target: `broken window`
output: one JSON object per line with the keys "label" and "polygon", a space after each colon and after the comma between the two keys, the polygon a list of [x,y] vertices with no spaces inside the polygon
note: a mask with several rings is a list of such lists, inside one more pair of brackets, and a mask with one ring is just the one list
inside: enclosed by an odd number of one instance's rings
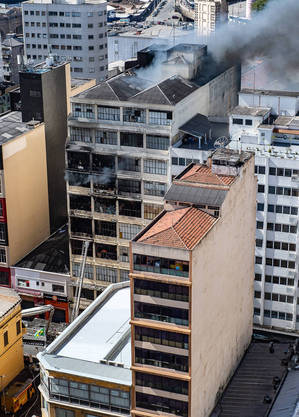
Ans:
{"label": "broken window", "polygon": [[70,205],[70,209],[72,210],[91,211],[91,201],[90,197],[81,195],[74,195],[70,194],[69,197]]}
{"label": "broken window", "polygon": [[136,158],[123,157],[119,157],[118,160],[118,169],[121,170],[129,171],[140,172],[141,170],[141,160]]}
{"label": "broken window", "polygon": [[119,194],[125,195],[128,194],[140,194],[141,192],[141,182],[137,180],[123,179],[119,179],[118,182],[118,190]]}
{"label": "broken window", "polygon": [[150,124],[163,125],[170,125],[172,121],[172,112],[155,111],[151,110],[149,112],[149,122]]}
{"label": "broken window", "polygon": [[114,172],[115,170],[115,157],[112,155],[92,154],[92,170],[96,172],[102,172],[104,176],[108,176]]}
{"label": "broken window", "polygon": [[90,175],[88,174],[83,174],[75,172],[71,172],[69,171],[67,172],[66,173],[66,180],[69,182],[69,186],[77,186],[81,187],[90,188]]}
{"label": "broken window", "polygon": [[92,220],[90,219],[81,218],[77,217],[72,217],[70,218],[71,228],[71,232],[73,235],[84,236],[92,236]]}
{"label": "broken window", "polygon": [[96,243],[96,257],[99,258],[104,259],[117,260],[117,247],[114,245],[109,245]]}
{"label": "broken window", "polygon": [[113,145],[117,145],[117,132],[115,131],[110,131],[96,130],[96,135],[95,137],[96,143]]}
{"label": "broken window", "polygon": [[116,107],[102,106],[98,106],[98,119],[101,120],[105,120],[120,121],[120,108]]}
{"label": "broken window", "polygon": [[70,132],[70,140],[73,142],[77,142],[75,141],[90,143],[92,142],[92,130],[88,128],[75,127],[71,127]]}
{"label": "broken window", "polygon": [[120,200],[119,201],[119,215],[135,217],[141,217],[141,202],[136,201]]}
{"label": "broken window", "polygon": [[131,108],[124,108],[123,111],[123,120],[126,122],[145,123],[146,119],[146,114],[145,110],[141,109]]}
{"label": "broken window", "polygon": [[132,224],[124,223],[119,223],[119,237],[122,239],[126,239],[131,240],[141,231],[142,227],[142,226]]}
{"label": "broken window", "polygon": [[167,175],[167,163],[166,161],[151,159],[147,159],[145,160],[144,161],[144,172],[146,173],[162,175]]}
{"label": "broken window", "polygon": [[151,204],[145,203],[144,206],[144,218],[150,220],[154,219],[163,209],[163,206],[155,204]]}
{"label": "broken window", "polygon": [[95,220],[95,232],[97,235],[101,235],[111,237],[116,237],[116,222],[100,221]]}
{"label": "broken window", "polygon": [[69,169],[83,171],[89,171],[90,169],[90,154],[86,152],[78,152],[68,151],[67,154],[67,165]]}
{"label": "broken window", "polygon": [[92,176],[93,180],[93,188],[94,192],[98,193],[102,193],[115,194],[116,190],[116,177],[112,175],[109,173],[103,173],[100,175],[94,175]]}
{"label": "broken window", "polygon": [[166,191],[166,184],[157,182],[151,182],[145,181],[144,184],[144,192],[146,195],[150,195],[163,197]]}
{"label": "broken window", "polygon": [[[73,255],[82,255],[82,250],[84,242],[82,239],[82,241],[80,240],[71,239],[71,251]],[[91,242],[88,247],[87,254],[88,257],[93,257],[93,246]]]}
{"label": "broken window", "polygon": [[120,135],[120,145],[123,146],[142,147],[143,147],[143,135],[141,134],[125,132],[121,132]]}
{"label": "broken window", "polygon": [[108,214],[116,214],[116,200],[111,198],[97,198],[97,196],[94,200],[94,209],[96,212]]}

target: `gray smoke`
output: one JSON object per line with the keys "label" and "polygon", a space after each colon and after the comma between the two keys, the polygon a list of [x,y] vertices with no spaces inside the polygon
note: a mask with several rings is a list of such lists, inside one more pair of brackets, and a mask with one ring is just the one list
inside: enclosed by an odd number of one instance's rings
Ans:
{"label": "gray smoke", "polygon": [[283,79],[287,82],[298,82],[299,56],[299,0],[270,0],[264,11],[255,14],[250,22],[244,25],[240,24],[235,24],[223,26],[209,42],[209,49],[218,60],[228,60],[231,64],[252,60],[256,58],[263,58],[267,61],[268,71],[272,72],[271,76]]}

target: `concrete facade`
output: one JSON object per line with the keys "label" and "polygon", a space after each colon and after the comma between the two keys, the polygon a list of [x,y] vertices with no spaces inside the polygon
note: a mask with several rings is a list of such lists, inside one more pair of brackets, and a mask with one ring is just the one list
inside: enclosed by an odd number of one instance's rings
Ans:
{"label": "concrete facade", "polygon": [[108,67],[107,44],[107,30],[106,1],[85,2],[77,1],[62,1],[56,0],[44,2],[36,1],[22,2],[25,53],[28,59],[36,63],[44,61],[50,54],[55,55],[59,61],[71,60],[71,71],[73,76],[81,78],[95,78],[98,82],[106,78]]}
{"label": "concrete facade", "polygon": [[209,36],[219,28],[227,19],[227,5],[226,0],[195,0],[194,3],[195,15],[195,19],[194,21],[197,32],[202,36]]}
{"label": "concrete facade", "polygon": [[[230,130],[232,138],[229,147],[235,149],[255,151],[255,170],[258,180],[257,196],[255,280],[254,321],[256,325],[278,328],[290,331],[299,331],[298,282],[298,172],[299,139],[298,122],[298,117],[285,114],[297,114],[297,103],[296,92],[292,98],[281,92],[269,92],[261,96],[262,103],[268,104],[269,108],[255,107],[238,107],[232,111],[230,118]],[[246,102],[252,102],[260,95],[257,91],[250,96],[246,94]],[[244,100],[244,95],[241,91],[240,102]],[[278,110],[282,116],[277,115]]]}

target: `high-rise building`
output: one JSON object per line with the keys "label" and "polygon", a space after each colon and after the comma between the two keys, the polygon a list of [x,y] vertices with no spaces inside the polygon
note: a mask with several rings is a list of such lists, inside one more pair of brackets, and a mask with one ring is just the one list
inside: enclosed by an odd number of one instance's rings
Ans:
{"label": "high-rise building", "polygon": [[198,34],[202,36],[209,36],[214,32],[227,20],[228,14],[227,4],[226,0],[194,0],[195,16],[195,24]]}
{"label": "high-rise building", "polygon": [[[71,277],[79,276],[83,240],[89,240],[89,244],[81,304],[81,308],[85,308],[101,289],[110,283],[128,279],[129,267],[129,241],[163,209],[163,198],[171,181],[170,145],[181,139],[180,127],[199,112],[206,114],[223,114],[235,100],[238,83],[238,69],[233,67],[223,71],[209,73],[205,69],[207,54],[205,46],[184,44],[171,48],[157,48],[158,54],[164,54],[163,75],[175,73],[183,75],[171,75],[163,80],[149,81],[145,71],[149,70],[148,76],[153,73],[151,68],[135,68],[110,79],[72,98],[72,113],[69,119],[69,136],[66,149],[68,209],[70,232]],[[150,63],[154,55],[154,50],[149,48],[140,53],[139,62]],[[215,90],[223,92],[223,100],[219,101]],[[158,65],[155,74],[159,73]]]}
{"label": "high-rise building", "polygon": [[251,152],[241,153],[224,149],[215,152],[206,165],[190,164],[175,180],[165,197],[165,209],[138,235],[131,241],[131,326],[132,348],[132,415],[152,417],[158,416],[207,417],[214,407],[216,398],[222,392],[251,340],[253,309],[253,281],[250,275],[254,269],[255,202],[256,180],[254,176],[254,158]]}
{"label": "high-rise building", "polygon": [[27,66],[19,73],[20,81],[21,103],[22,118],[23,122],[34,120],[44,122],[46,139],[46,148],[48,183],[48,188],[51,232],[55,231],[66,222],[66,196],[64,176],[65,166],[65,142],[67,135],[67,118],[69,113],[70,103],[70,97],[95,84],[95,80],[71,80],[70,73],[70,64],[66,62],[58,63],[54,59],[49,59],[45,62],[35,66]]}
{"label": "high-rise building", "polygon": [[39,0],[31,0],[22,3],[25,52],[27,58],[37,63],[45,60],[49,54],[54,54],[60,61],[71,60],[71,72],[75,77],[90,78],[95,78],[98,82],[106,77],[108,68],[107,45],[107,21],[106,8],[107,4],[105,0],[94,0],[90,1],[78,0],[74,1],[48,0],[46,2]]}
{"label": "high-rise building", "polygon": [[23,55],[23,42],[17,38],[15,34],[8,34],[2,42],[2,50],[3,72],[3,77],[5,81],[10,82],[15,84],[19,84],[19,75],[18,54],[19,56]]}
{"label": "high-rise building", "polygon": [[254,322],[259,325],[275,327],[287,330],[299,330],[298,277],[298,256],[299,234],[298,230],[299,192],[299,118],[297,114],[299,93],[251,90],[245,90],[240,93],[239,101],[240,105],[233,110],[230,117],[230,126],[231,140],[229,147],[241,150],[250,150],[255,152],[256,174],[258,178],[257,200],[256,235]]}

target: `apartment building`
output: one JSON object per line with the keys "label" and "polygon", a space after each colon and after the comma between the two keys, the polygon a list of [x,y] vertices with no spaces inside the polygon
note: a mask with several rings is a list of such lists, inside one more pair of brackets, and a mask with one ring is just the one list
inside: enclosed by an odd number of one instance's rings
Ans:
{"label": "apartment building", "polygon": [[[255,152],[256,174],[258,178],[257,199],[256,236],[254,321],[256,325],[265,326],[271,326],[286,330],[299,331],[298,255],[298,239],[299,181],[298,177],[299,171],[299,117],[294,115],[298,112],[298,93],[269,92],[248,92],[239,94],[243,105],[235,108],[231,113],[230,122],[231,141],[229,147],[242,150],[250,150]],[[264,105],[268,103],[268,107],[244,107],[244,97],[247,103],[257,100]]]}
{"label": "apartment building", "polygon": [[18,63],[18,55],[22,57],[24,49],[22,39],[17,38],[15,34],[7,34],[6,38],[2,42],[2,50],[3,72],[3,76],[5,81],[10,82],[14,84],[19,84],[19,71],[20,69]]}
{"label": "apartment building", "polygon": [[73,1],[51,0],[44,1],[38,0],[30,0],[22,3],[24,41],[25,45],[25,52],[27,59],[37,63],[46,59],[49,54],[54,54],[59,61],[71,60],[71,71],[74,76],[85,78],[95,78],[98,82],[106,78],[108,68],[107,45],[107,16],[106,11],[107,5],[106,1],[102,0],[83,1],[79,0]]}
{"label": "apartment building", "polygon": [[21,372],[24,367],[22,339],[21,305],[21,299],[15,291],[9,288],[0,287],[0,346],[1,350],[0,363],[0,394],[4,390],[13,379]]}
{"label": "apartment building", "polygon": [[85,79],[71,79],[70,70],[70,64],[67,62],[58,62],[52,56],[44,62],[35,66],[25,66],[19,74],[20,82],[21,109],[23,123],[32,120],[37,120],[45,123],[46,150],[48,182],[48,190],[50,217],[50,225],[51,233],[53,233],[66,222],[66,198],[64,174],[65,168],[65,142],[67,134],[67,118],[70,111],[70,97],[81,92],[95,84],[95,80]]}
{"label": "apartment building", "polygon": [[44,124],[34,121],[23,123],[20,112],[11,112],[0,117],[0,224],[0,285],[10,287],[11,285],[10,267],[23,257],[50,234],[49,222],[48,190],[47,177],[45,133]]}
{"label": "apartment building", "polygon": [[[69,135],[66,150],[68,209],[70,234],[71,278],[78,276],[82,255],[82,245],[85,240],[89,241],[81,307],[82,309],[109,283],[127,280],[129,271],[129,241],[163,209],[163,198],[171,181],[170,145],[180,139],[179,128],[197,113],[212,114],[220,109],[219,101],[213,92],[226,90],[221,111],[225,111],[235,99],[238,82],[238,69],[232,68],[211,74],[205,74],[204,65],[207,53],[205,46],[184,44],[173,48],[165,48],[165,65],[168,74],[174,71],[189,76],[194,80],[187,79],[178,74],[157,82],[149,80],[144,71],[151,73],[150,65],[155,53],[154,49],[148,48],[140,53],[139,61],[143,66],[129,70],[98,85],[72,98],[72,113],[69,119]],[[198,80],[194,74],[201,58],[204,62]],[[186,58],[178,63],[176,58],[185,54]]]}
{"label": "apartment building", "polygon": [[252,153],[240,153],[223,149],[215,152],[206,165],[191,164],[176,178],[165,198],[166,202],[165,209],[138,235],[131,241],[131,322],[133,383],[131,415],[136,416],[162,416],[205,417],[212,411],[217,397],[223,390],[251,340],[253,308],[253,282],[250,276],[254,269],[255,198],[256,180],[254,176],[254,159]]}
{"label": "apartment building", "polygon": [[228,15],[228,8],[226,0],[195,0],[194,2],[195,18],[194,22],[196,28],[199,35],[204,36],[209,36],[218,29],[221,25],[227,21]]}
{"label": "apartment building", "polygon": [[131,360],[130,327],[129,323],[130,315],[130,291],[129,282],[113,284],[108,288],[70,325],[65,329],[57,339],[42,352],[37,355],[40,363],[41,382],[39,388],[41,393],[42,417],[118,417],[130,415],[130,402],[132,381],[130,368]]}

